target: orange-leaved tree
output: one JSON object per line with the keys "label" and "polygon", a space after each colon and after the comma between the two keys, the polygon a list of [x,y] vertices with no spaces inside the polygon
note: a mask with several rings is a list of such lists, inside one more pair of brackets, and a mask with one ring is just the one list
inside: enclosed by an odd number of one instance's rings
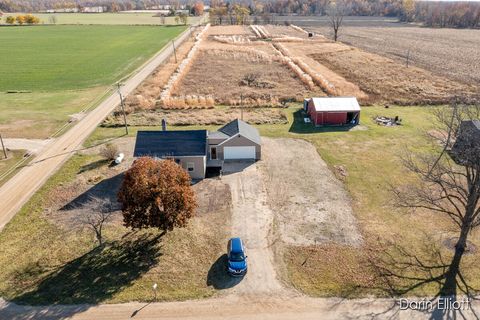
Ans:
{"label": "orange-leaved tree", "polygon": [[141,157],[134,162],[132,166],[126,173],[122,184],[118,194],[118,200],[122,205],[124,225],[133,229],[137,229],[153,227],[166,231],[171,231],[175,227],[183,227],[187,225],[188,221],[193,215],[197,205],[190,177],[186,171],[172,160],[158,160],[148,157]]}

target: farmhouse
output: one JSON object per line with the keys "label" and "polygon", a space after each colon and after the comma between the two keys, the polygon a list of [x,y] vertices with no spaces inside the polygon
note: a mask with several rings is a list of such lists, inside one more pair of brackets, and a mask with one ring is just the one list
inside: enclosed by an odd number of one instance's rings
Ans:
{"label": "farmhouse", "polygon": [[260,136],[257,129],[240,120],[234,120],[221,128],[217,131],[210,132],[206,130],[156,131],[138,131],[135,144],[134,157],[148,156],[163,159],[168,158],[172,158],[188,172],[193,179],[203,179],[208,168],[215,168],[221,170],[225,161],[246,160],[254,161],[261,159],[261,143]]}
{"label": "farmhouse", "polygon": [[313,98],[309,99],[304,102],[304,108],[310,117],[313,123],[318,126],[321,125],[354,125],[359,124],[360,116],[360,107],[356,98],[354,97],[320,97],[318,98]]}

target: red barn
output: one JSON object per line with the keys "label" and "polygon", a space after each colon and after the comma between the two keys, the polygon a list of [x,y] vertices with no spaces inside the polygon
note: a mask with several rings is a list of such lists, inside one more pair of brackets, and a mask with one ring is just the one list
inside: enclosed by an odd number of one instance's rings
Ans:
{"label": "red barn", "polygon": [[359,124],[360,114],[360,107],[356,98],[354,97],[321,97],[317,98],[312,98],[306,101],[306,110],[312,121],[315,125],[354,125]]}

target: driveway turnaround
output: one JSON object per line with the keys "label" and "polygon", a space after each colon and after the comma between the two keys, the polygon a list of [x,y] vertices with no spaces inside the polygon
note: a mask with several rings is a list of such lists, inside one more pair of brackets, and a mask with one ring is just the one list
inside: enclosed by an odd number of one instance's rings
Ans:
{"label": "driveway turnaround", "polygon": [[[0,231],[29,199],[46,181],[49,177],[57,171],[60,167],[82,144],[85,140],[95,129],[120,103],[120,99],[117,93],[115,92],[103,101],[100,105],[90,112],[73,127],[60,137],[48,144],[27,166],[23,168],[0,188]],[[122,88],[123,95],[128,95],[162,63],[174,52],[172,46],[166,46],[159,53],[147,62],[131,77],[125,82]],[[188,29],[178,37],[176,41],[177,46],[190,36],[190,30]]]}

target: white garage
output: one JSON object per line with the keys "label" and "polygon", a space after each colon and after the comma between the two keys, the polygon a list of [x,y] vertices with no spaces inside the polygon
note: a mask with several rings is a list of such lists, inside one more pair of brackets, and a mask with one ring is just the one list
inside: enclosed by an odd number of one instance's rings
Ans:
{"label": "white garage", "polygon": [[229,147],[225,146],[224,149],[224,158],[225,160],[238,159],[250,159],[254,160],[256,158],[255,155],[255,150],[256,150],[255,146],[235,146]]}

